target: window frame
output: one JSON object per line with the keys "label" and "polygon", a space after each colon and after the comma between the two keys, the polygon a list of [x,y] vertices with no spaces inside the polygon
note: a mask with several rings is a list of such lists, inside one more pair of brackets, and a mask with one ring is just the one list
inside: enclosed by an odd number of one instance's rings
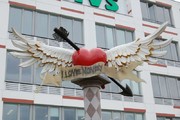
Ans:
{"label": "window frame", "polygon": [[118,35],[117,31],[120,30],[124,32],[125,42],[126,43],[122,43],[124,44],[127,43],[129,43],[129,41],[127,41],[127,34],[126,36],[127,32],[130,32],[132,34],[131,38],[132,36],[132,41],[131,42],[133,42],[135,37],[135,31],[131,30],[133,31],[121,28],[117,28],[117,27],[104,24],[100,23],[95,23],[96,28],[96,41],[98,41],[97,32],[97,27],[103,27],[103,29],[104,35],[103,33],[104,37],[104,40],[105,46],[98,45],[98,42],[97,43],[97,47],[99,47],[103,49],[111,49],[109,48],[108,47],[107,42],[107,38],[106,34],[107,28],[111,28],[112,30],[113,35],[112,36],[113,42],[113,46],[111,47],[114,47],[118,45],[123,45],[121,44],[118,44],[117,40],[118,42],[117,33]]}
{"label": "window frame", "polygon": [[[9,12],[14,12],[10,10],[13,9],[19,9],[21,12],[21,19],[20,17],[21,22],[20,23],[16,23],[20,25],[20,30],[17,31],[23,34],[21,35],[24,35],[33,37],[37,37],[39,38],[51,40],[54,39],[51,35],[50,37],[51,32],[50,31],[50,26],[51,28],[50,24],[51,16],[56,16],[58,20],[57,22],[58,22],[56,27],[60,27],[61,26],[61,22],[63,18],[68,19],[73,21],[72,26],[72,30],[75,30],[73,29],[74,23],[74,21],[79,21],[81,24],[82,25],[78,27],[81,27],[81,33],[82,31],[80,38],[81,36],[81,41],[77,42],[78,41],[74,42],[77,44],[84,45],[85,41],[84,40],[84,30],[83,23],[84,25],[83,19],[67,16],[65,16],[53,13],[37,10],[33,10],[24,8],[11,5],[10,8]],[[44,36],[42,36],[36,33],[36,25],[37,17],[38,13],[41,14],[47,15],[47,34]],[[28,10],[26,11],[32,11],[32,26],[31,30],[32,34],[29,34],[23,33],[23,27],[24,27],[23,25],[24,11]],[[9,19],[8,26],[8,32],[11,33],[12,33],[11,28],[11,24],[10,24],[12,19]],[[13,18],[9,13],[9,18],[11,17]],[[72,33],[73,35],[73,32]],[[72,40],[73,42],[73,39]]]}
{"label": "window frame", "polygon": [[[151,57],[156,59],[158,60],[158,64],[166,65],[168,66],[172,66],[179,67],[178,63],[180,63],[180,55],[179,42],[175,41],[172,41],[169,45],[165,47],[158,50],[159,52],[159,50],[162,51],[167,51],[167,52],[164,56],[160,57]],[[158,39],[153,40],[156,41],[164,41],[168,39],[156,38]],[[177,54],[174,54],[175,53]]]}
{"label": "window frame", "polygon": [[[169,99],[176,100],[180,100],[180,91],[179,92],[178,90],[180,90],[180,88],[179,84],[178,83],[180,78],[171,76],[164,75],[153,73],[151,73],[151,82],[153,82],[152,76],[156,76],[158,81],[160,93],[160,96],[155,96],[154,93],[154,89],[152,85],[153,95],[153,97],[156,98]],[[168,78],[174,78],[176,80],[177,90],[178,94],[178,98],[174,98],[172,95],[170,90],[169,89],[170,85],[169,87],[169,84],[167,84]],[[165,78],[164,81],[165,79],[166,89],[167,91],[170,96],[166,97],[163,96],[162,93],[163,92],[161,88],[162,86],[161,82],[160,84],[159,81],[160,80],[159,77],[161,77],[161,76]]]}
{"label": "window frame", "polygon": [[[35,113],[36,115],[35,111],[36,107],[43,106],[41,107],[47,108],[47,120],[50,120],[50,112],[51,108],[56,108],[58,111],[58,115],[59,119],[57,120],[64,120],[64,109],[73,109],[75,112],[75,120],[78,120],[78,114],[79,116],[78,111],[81,110],[79,111],[84,111],[83,114],[85,118],[85,113],[84,108],[72,107],[60,106],[44,105],[34,104],[36,105],[28,104],[14,103],[10,103],[6,102],[8,103],[5,102],[3,105],[3,106],[7,105],[11,105],[12,104],[17,106],[17,120],[20,120],[20,107],[24,105],[29,106],[30,113],[28,114],[30,115],[29,118],[30,116],[29,120],[35,120]],[[120,116],[120,120],[126,120],[124,119],[125,117],[126,112],[127,114],[131,113],[129,114],[133,114],[134,118],[134,120],[138,120],[137,117],[137,115],[141,115],[142,116],[142,120],[144,120],[144,113],[128,112],[123,111],[107,110],[102,110],[102,115],[104,111],[105,112],[111,113],[110,114],[111,119],[114,119],[114,115],[113,115],[114,113],[119,114],[118,117],[119,118]],[[3,109],[3,113],[2,115],[4,119],[4,114],[6,114]],[[5,109],[5,107],[2,108]]]}
{"label": "window frame", "polygon": [[[140,0],[141,3],[145,3],[146,4],[146,8],[145,8],[148,13],[148,18],[145,18],[143,15],[142,5],[140,5],[141,7],[142,18],[143,20],[159,24],[161,24],[167,21],[165,15],[166,15],[165,10],[166,9],[168,9],[169,17],[168,23],[169,22],[168,26],[173,27],[174,27],[173,17],[171,7],[169,7],[161,5],[156,4],[152,2],[149,2],[144,0]],[[158,14],[157,15],[158,12],[157,7],[159,7],[163,8],[163,17],[164,21],[162,22],[163,21],[158,21],[158,16],[157,18]],[[152,19],[150,15],[150,10],[149,6],[148,8],[149,4],[154,5],[154,9],[153,7],[154,13],[153,14],[155,18],[155,20]]]}

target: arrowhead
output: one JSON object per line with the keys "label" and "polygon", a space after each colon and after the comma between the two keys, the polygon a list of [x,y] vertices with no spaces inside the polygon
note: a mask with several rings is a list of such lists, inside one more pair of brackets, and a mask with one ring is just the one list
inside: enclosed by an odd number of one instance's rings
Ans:
{"label": "arrowhead", "polygon": [[132,97],[133,95],[133,94],[129,86],[126,84],[126,88],[120,93],[121,95],[126,96]]}
{"label": "arrowhead", "polygon": [[132,97],[133,95],[133,94],[129,86],[126,84],[126,88],[125,88],[113,78],[109,77],[110,79],[111,80],[123,90],[123,91],[118,94],[120,94],[126,96]]}

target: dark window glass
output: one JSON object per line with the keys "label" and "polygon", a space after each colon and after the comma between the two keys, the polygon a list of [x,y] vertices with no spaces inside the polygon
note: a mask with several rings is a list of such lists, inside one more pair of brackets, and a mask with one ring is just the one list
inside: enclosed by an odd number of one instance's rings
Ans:
{"label": "dark window glass", "polygon": [[[32,83],[32,72],[31,74],[32,69],[31,68],[33,67],[30,66],[28,67],[21,68],[22,72],[21,70],[22,74],[21,72],[21,82],[26,83]],[[28,59],[24,60],[23,61],[23,62],[27,60]]]}
{"label": "dark window glass", "polygon": [[162,6],[159,6],[150,2],[143,2],[142,0],[141,4],[141,8],[142,14],[143,19],[151,22],[154,22],[162,24],[164,22],[168,21],[170,26],[171,24],[172,26],[172,20],[171,16],[172,18],[170,11],[171,8],[167,8]]}
{"label": "dark window glass", "polygon": [[135,120],[134,114],[132,113],[124,113],[124,120]]}
{"label": "dark window glass", "polygon": [[180,97],[180,79],[178,79],[177,83],[179,95],[179,99]]}
{"label": "dark window glass", "polygon": [[16,30],[21,32],[21,28],[22,18],[22,9],[19,9],[14,7],[10,7],[10,14],[9,18],[10,16],[9,21],[9,29],[11,32],[11,28],[17,29]]}
{"label": "dark window glass", "polygon": [[177,82],[178,82],[176,78],[168,77],[167,78],[167,84],[169,87],[169,89],[168,89],[171,96],[171,98],[177,99],[178,97],[179,99],[178,91],[178,87]]}
{"label": "dark window glass", "polygon": [[151,75],[152,85],[153,89],[153,93],[155,97],[160,97],[161,95],[160,91],[159,80],[157,75]]}
{"label": "dark window glass", "polygon": [[28,105],[20,105],[20,120],[30,120],[30,106]]}
{"label": "dark window glass", "polygon": [[7,59],[6,74],[6,80],[9,81],[14,81],[18,82],[19,80],[19,68],[20,60],[19,59],[14,57],[9,53],[7,55]]}
{"label": "dark window glass", "polygon": [[168,21],[170,25],[172,23],[171,18],[170,10],[166,8],[164,8],[164,16],[165,14],[164,18],[165,16],[165,21]]}
{"label": "dark window glass", "polygon": [[153,74],[151,75],[152,85],[153,89],[154,97],[160,97],[167,98],[178,99],[180,98],[179,94],[179,90],[180,88],[178,79],[174,77],[165,76],[161,75],[157,75]]}
{"label": "dark window glass", "polygon": [[97,45],[98,47],[107,48],[109,49],[115,46],[120,45],[126,43],[132,42],[133,40],[133,31],[130,31],[118,29],[111,27],[103,25],[96,25],[96,35]]}
{"label": "dark window glass", "polygon": [[82,110],[78,109],[76,113],[77,113],[76,116],[77,119],[75,120],[85,120],[85,115],[84,110]]}
{"label": "dark window glass", "polygon": [[[177,44],[176,43],[172,43],[170,44],[171,50],[172,60],[178,61],[179,59],[179,55],[177,49]],[[168,52],[169,52],[169,51],[168,50]]]}
{"label": "dark window glass", "polygon": [[143,120],[143,115],[141,114],[136,114],[136,120]]}
{"label": "dark window glass", "polygon": [[35,106],[35,120],[48,120],[48,107],[46,106]]}
{"label": "dark window glass", "polygon": [[155,12],[155,5],[154,5],[150,3],[148,5],[149,12],[150,18],[154,23],[156,21]]}
{"label": "dark window glass", "polygon": [[161,96],[167,98],[171,97],[168,95],[168,91],[166,82],[166,78],[163,76],[159,76],[159,81],[161,92]]}
{"label": "dark window glass", "polygon": [[48,35],[48,15],[43,13],[38,12],[36,13],[35,26],[35,35],[38,36],[43,37],[47,37]]}
{"label": "dark window glass", "polygon": [[110,48],[109,49],[113,47],[114,46],[113,42],[114,43],[113,30],[112,28],[108,27],[106,27],[106,44],[107,42],[106,48]]}
{"label": "dark window glass", "polygon": [[55,107],[51,107],[50,110],[50,120],[59,120],[59,109]]}
{"label": "dark window glass", "polygon": [[15,104],[4,104],[3,109],[3,120],[17,120],[17,118],[18,116],[17,117],[18,113],[17,115],[18,111],[18,106]]}
{"label": "dark window glass", "polygon": [[76,112],[74,108],[64,108],[64,120],[76,120]]}
{"label": "dark window glass", "polygon": [[113,112],[112,117],[113,115],[113,119],[111,120],[121,120],[120,112]]}
{"label": "dark window glass", "polygon": [[[49,39],[54,39],[52,35],[54,32],[54,28],[59,28],[60,26],[60,25],[66,29],[69,33],[69,34],[68,38],[72,40],[73,42],[78,43],[84,44],[83,37],[83,24],[81,20],[70,18],[62,17],[58,15],[46,13],[35,11],[24,9],[22,8],[10,7],[9,22],[9,31],[11,31],[11,28],[15,28],[19,33],[21,33],[38,37],[44,37]],[[52,46],[59,46],[59,43],[56,41],[53,42],[51,41],[48,43]]]}
{"label": "dark window glass", "polygon": [[126,40],[126,43],[129,43],[133,41],[133,33],[129,31],[126,31],[125,34],[126,39],[125,37]]}
{"label": "dark window glass", "polygon": [[102,111],[102,120],[111,120],[111,112],[106,111]]}
{"label": "dark window glass", "polygon": [[157,21],[157,22],[161,23],[165,22],[164,13],[164,9],[162,7],[156,6],[156,13],[157,17],[156,15]]}
{"label": "dark window glass", "polygon": [[49,24],[49,38],[53,38],[52,34],[54,33],[54,28],[58,28],[59,27],[58,22],[58,17],[54,15],[50,15],[49,21],[50,19]]}
{"label": "dark window glass", "polygon": [[143,2],[141,2],[141,7],[142,15],[144,19],[149,19],[149,16],[147,4]]}
{"label": "dark window glass", "polygon": [[73,39],[72,40],[76,43],[81,43],[82,44],[83,43],[83,39],[82,35],[83,31],[82,26],[82,22],[77,20],[74,20],[73,25]]}
{"label": "dark window glass", "polygon": [[29,10],[24,10],[23,12],[23,16],[22,20],[23,18],[22,25],[22,33],[32,35],[33,23],[33,12]]}
{"label": "dark window glass", "polygon": [[96,26],[96,32],[97,46],[100,47],[105,48],[106,44],[105,43],[105,28],[103,26],[97,25]]}
{"label": "dark window glass", "polygon": [[117,45],[121,45],[126,43],[125,31],[121,30],[118,30],[117,28],[116,32],[117,44]]}
{"label": "dark window glass", "polygon": [[165,118],[163,117],[157,117],[157,120],[165,120]]}
{"label": "dark window glass", "polygon": [[[160,58],[168,60],[168,62],[179,61],[179,53],[178,48],[179,50],[178,43],[176,42],[172,42],[167,46],[166,47],[159,49],[162,51],[167,51],[167,52],[164,56],[160,57]],[[163,40],[155,40],[155,42],[158,42]]]}

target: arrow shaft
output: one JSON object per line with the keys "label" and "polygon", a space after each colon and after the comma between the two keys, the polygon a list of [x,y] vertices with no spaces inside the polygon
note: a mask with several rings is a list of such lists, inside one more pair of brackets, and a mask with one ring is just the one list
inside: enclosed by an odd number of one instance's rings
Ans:
{"label": "arrow shaft", "polygon": [[65,40],[75,49],[76,49],[77,52],[80,48],[77,46],[68,38],[59,30],[56,28],[54,30],[56,34],[57,34]]}
{"label": "arrow shaft", "polygon": [[118,85],[124,92],[125,88],[113,78],[109,77],[116,85]]}

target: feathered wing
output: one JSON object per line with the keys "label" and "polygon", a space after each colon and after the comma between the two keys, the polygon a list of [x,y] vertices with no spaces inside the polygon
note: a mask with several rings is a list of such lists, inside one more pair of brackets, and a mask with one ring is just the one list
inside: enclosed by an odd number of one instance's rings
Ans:
{"label": "feathered wing", "polygon": [[68,67],[72,66],[72,55],[74,51],[62,48],[45,45],[44,43],[38,41],[30,40],[29,40],[25,38],[20,34],[13,29],[12,29],[14,37],[15,35],[16,40],[12,40],[12,42],[14,46],[19,48],[22,51],[17,51],[9,52],[16,57],[21,58],[27,60],[19,65],[22,67],[26,67],[30,66],[35,63],[37,63],[41,66],[43,67],[42,72],[40,73],[50,72],[54,72],[58,73],[59,71],[59,67]]}
{"label": "feathered wing", "polygon": [[[149,62],[153,63],[157,61],[151,58],[152,57],[159,57],[165,55],[167,51],[157,51],[157,50],[166,46],[171,43],[172,39],[160,42],[153,42],[153,40],[159,36],[165,29],[167,25],[167,21],[166,23],[162,24],[154,33],[146,37],[144,38],[146,39],[139,39],[130,43],[129,43],[122,45],[117,46],[111,49],[106,51],[107,57],[107,63],[108,67],[114,67],[118,70],[121,70],[126,69],[127,73],[132,71],[134,69],[139,65],[139,62]],[[133,67],[130,65],[133,64]],[[125,72],[124,70],[123,72]]]}

